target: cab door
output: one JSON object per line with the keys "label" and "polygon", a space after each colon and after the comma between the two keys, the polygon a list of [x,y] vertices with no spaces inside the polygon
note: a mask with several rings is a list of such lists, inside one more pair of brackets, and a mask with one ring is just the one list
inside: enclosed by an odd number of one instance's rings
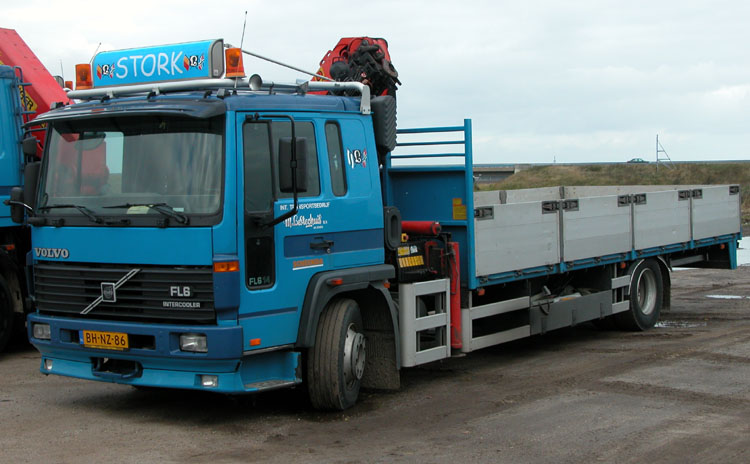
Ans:
{"label": "cab door", "polygon": [[[284,255],[285,238],[301,233],[302,229],[324,225],[322,215],[308,209],[274,226],[270,225],[272,221],[293,208],[293,194],[280,192],[278,185],[280,167],[278,161],[279,138],[291,136],[291,122],[288,114],[277,117],[240,114],[237,119],[238,147],[238,182],[240,195],[238,232],[241,274],[244,280],[241,290],[239,320],[244,330],[244,349],[249,350],[294,343],[296,341],[299,315],[307,285],[312,274],[325,266],[325,262],[312,265],[299,262],[297,273]],[[323,204],[325,200],[321,185],[316,126],[312,115],[293,115],[296,137],[306,139],[307,190],[298,194],[300,204]]]}
{"label": "cab door", "polygon": [[[315,113],[270,115],[266,113],[260,117],[253,115],[240,115],[237,120],[240,188],[239,235],[240,271],[244,278],[239,319],[244,329],[246,350],[294,343],[297,337],[300,313],[309,281],[317,272],[383,263],[382,202],[378,186],[378,168],[374,148],[369,146],[365,128],[359,116],[342,115],[333,117]],[[293,209],[293,194],[280,192],[278,184],[280,166],[278,160],[279,138],[292,136],[290,116],[294,119],[295,137],[304,138],[306,146],[306,191],[298,193],[298,213],[275,226],[268,226],[272,221]]]}

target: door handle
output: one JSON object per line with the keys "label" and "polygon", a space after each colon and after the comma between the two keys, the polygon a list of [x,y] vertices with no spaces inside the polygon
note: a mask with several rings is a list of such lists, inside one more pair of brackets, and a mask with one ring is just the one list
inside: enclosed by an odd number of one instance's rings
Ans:
{"label": "door handle", "polygon": [[320,239],[317,241],[310,242],[310,248],[314,250],[324,250],[329,253],[331,252],[331,248],[334,244],[334,242],[330,240]]}

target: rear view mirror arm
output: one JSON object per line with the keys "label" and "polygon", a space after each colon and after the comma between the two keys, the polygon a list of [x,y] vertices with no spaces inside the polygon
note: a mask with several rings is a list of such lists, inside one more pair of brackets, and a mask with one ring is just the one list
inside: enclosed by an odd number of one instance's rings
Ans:
{"label": "rear view mirror arm", "polygon": [[3,200],[3,204],[7,206],[11,206],[12,205],[16,206],[20,206],[24,208],[28,211],[33,214],[34,211],[32,207],[20,201],[10,200]]}

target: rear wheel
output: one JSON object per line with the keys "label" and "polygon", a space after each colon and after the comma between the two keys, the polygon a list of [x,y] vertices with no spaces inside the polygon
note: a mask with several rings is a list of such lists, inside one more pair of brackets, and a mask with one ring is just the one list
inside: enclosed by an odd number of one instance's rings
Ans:
{"label": "rear wheel", "polygon": [[0,351],[4,350],[11,337],[14,326],[14,317],[13,308],[10,290],[4,278],[0,275]]}
{"label": "rear wheel", "polygon": [[315,346],[310,349],[307,367],[308,390],[311,402],[316,409],[343,410],[353,406],[357,400],[366,360],[366,346],[360,309],[357,303],[350,299],[336,299],[329,303],[321,315],[316,334]]}
{"label": "rear wheel", "polygon": [[629,330],[641,331],[653,327],[659,318],[663,300],[663,281],[659,265],[656,261],[649,259],[637,264],[631,275],[630,294],[630,310],[615,315],[617,324],[621,328]]}

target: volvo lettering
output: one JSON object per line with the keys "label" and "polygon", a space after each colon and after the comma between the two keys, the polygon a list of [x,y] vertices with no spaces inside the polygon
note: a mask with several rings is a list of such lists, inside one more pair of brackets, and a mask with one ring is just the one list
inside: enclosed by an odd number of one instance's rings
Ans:
{"label": "volvo lettering", "polygon": [[69,250],[62,248],[43,248],[35,247],[34,250],[35,256],[38,258],[59,258],[66,259],[70,257]]}

